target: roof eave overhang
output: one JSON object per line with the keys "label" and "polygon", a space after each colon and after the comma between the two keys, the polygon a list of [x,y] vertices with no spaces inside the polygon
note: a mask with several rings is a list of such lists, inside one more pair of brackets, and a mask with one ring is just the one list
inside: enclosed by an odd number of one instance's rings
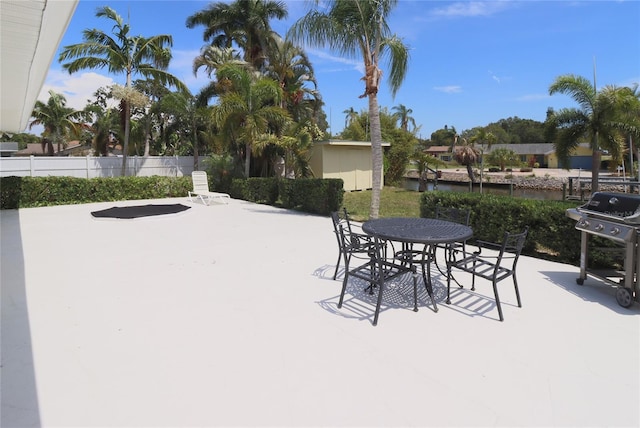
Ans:
{"label": "roof eave overhang", "polygon": [[27,127],[35,103],[43,85],[59,44],[66,31],[79,0],[1,0],[0,6],[0,130],[10,132],[23,132]]}

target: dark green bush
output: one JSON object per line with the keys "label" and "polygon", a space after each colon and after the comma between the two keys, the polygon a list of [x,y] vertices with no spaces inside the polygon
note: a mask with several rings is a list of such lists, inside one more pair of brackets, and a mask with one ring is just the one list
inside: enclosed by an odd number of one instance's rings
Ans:
{"label": "dark green bush", "polygon": [[275,204],[278,198],[278,181],[275,177],[266,178],[252,177],[247,179],[233,179],[231,183],[230,194],[233,198],[246,200],[252,202],[273,205]]}
{"label": "dark green bush", "polygon": [[337,211],[342,204],[344,193],[342,179],[319,179],[312,178],[308,179],[281,180],[279,184],[280,192],[280,199],[283,207],[324,215],[328,215],[333,211]]}
{"label": "dark green bush", "polygon": [[188,191],[192,189],[191,177],[164,177],[160,176],[144,177],[118,177],[85,179],[81,178],[49,176],[45,177],[0,177],[0,209],[13,209],[31,207],[123,200],[156,199],[186,196]]}
{"label": "dark green bush", "polygon": [[[578,206],[577,202],[547,201],[517,198],[497,195],[473,193],[435,191],[422,193],[419,214],[423,217],[434,217],[436,205],[466,209],[471,209],[471,226],[474,231],[474,239],[500,242],[505,231],[515,232],[523,230],[525,226],[529,226],[529,233],[523,253],[536,257],[575,265],[579,264],[580,246],[580,234],[575,228],[575,221],[566,216],[566,210]],[[608,251],[598,248],[615,246],[611,241],[590,238],[590,256],[589,267],[611,267],[616,264]]]}

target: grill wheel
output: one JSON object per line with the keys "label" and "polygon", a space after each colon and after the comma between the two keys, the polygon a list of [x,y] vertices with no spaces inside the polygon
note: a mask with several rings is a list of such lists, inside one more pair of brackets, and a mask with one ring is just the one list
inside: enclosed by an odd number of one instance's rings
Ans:
{"label": "grill wheel", "polygon": [[616,294],[616,299],[618,304],[623,307],[626,308],[630,307],[633,302],[633,294],[631,289],[627,287],[618,287]]}

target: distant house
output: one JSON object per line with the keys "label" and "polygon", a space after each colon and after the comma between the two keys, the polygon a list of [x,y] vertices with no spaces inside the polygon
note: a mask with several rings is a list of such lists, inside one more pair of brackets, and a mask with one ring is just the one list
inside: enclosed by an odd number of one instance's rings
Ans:
{"label": "distant house", "polygon": [[[484,153],[485,156],[498,149],[505,149],[513,151],[518,155],[521,162],[527,164],[537,163],[544,168],[564,168],[565,166],[561,165],[555,152],[555,146],[551,143],[538,143],[534,144],[494,144],[489,148],[485,146]],[[588,143],[584,143],[579,145],[577,149],[570,157],[568,168],[575,169],[591,169],[592,152]]]}
{"label": "distant house", "polygon": [[18,153],[18,143],[16,142],[0,142],[0,156],[4,157],[13,156],[17,151]]}
{"label": "distant house", "polygon": [[444,162],[449,162],[453,160],[453,155],[451,151],[451,146],[431,146],[425,150],[425,153],[435,157]]}
{"label": "distant house", "polygon": [[[59,156],[80,156],[90,154],[90,149],[83,145],[80,141],[75,140],[67,143],[67,147],[62,149],[58,155],[57,150],[57,144],[53,144],[54,155]],[[14,156],[48,156],[48,154],[45,146],[44,148],[41,143],[29,143],[25,149],[16,152]]]}
{"label": "distant house", "polygon": [[[309,164],[316,178],[341,178],[344,182],[344,190],[348,191],[372,189],[372,151],[370,142],[333,140],[328,141],[318,142],[314,143],[310,157]],[[383,147],[389,147],[391,144],[383,142]]]}

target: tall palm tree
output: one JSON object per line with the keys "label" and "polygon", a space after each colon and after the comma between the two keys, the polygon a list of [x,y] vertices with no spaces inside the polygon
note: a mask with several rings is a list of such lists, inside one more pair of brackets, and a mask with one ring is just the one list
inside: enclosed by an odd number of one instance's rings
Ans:
{"label": "tall palm tree", "polygon": [[288,40],[276,37],[269,53],[269,58],[266,75],[277,81],[282,89],[284,95],[281,106],[289,111],[294,120],[301,121],[313,118],[321,104],[321,98],[319,94],[313,68],[309,59],[303,50]]}
{"label": "tall palm tree", "polygon": [[559,93],[571,96],[578,104],[580,108],[564,108],[557,111],[550,111],[547,118],[547,125],[555,132],[554,145],[558,158],[565,167],[570,168],[569,159],[571,154],[577,147],[582,139],[588,140],[592,151],[592,179],[591,188],[592,192],[597,192],[599,188],[598,180],[600,168],[602,150],[607,150],[615,160],[620,161],[625,147],[624,132],[629,132],[636,135],[640,132],[637,119],[627,114],[625,107],[633,95],[629,88],[621,88],[613,86],[606,86],[599,91],[589,80],[581,76],[569,74],[557,77],[548,90],[551,95]]}
{"label": "tall palm tree", "polygon": [[391,11],[397,4],[397,0],[368,0],[364,1],[342,0],[314,0],[317,8],[320,4],[326,8],[326,12],[313,10],[296,22],[289,31],[290,38],[294,41],[302,41],[318,47],[328,46],[344,56],[354,58],[360,56],[365,66],[365,90],[361,97],[368,97],[373,164],[372,191],[370,218],[378,218],[379,214],[383,161],[381,126],[377,95],[382,72],[380,68],[382,59],[387,61],[389,66],[389,85],[394,97],[405,77],[408,63],[409,51],[400,38],[392,34],[388,25],[387,19]]}
{"label": "tall palm tree", "polygon": [[391,109],[396,111],[394,114],[395,118],[400,122],[400,128],[404,130],[404,131],[408,131],[408,126],[410,122],[415,130],[416,126],[416,123],[414,118],[410,116],[413,112],[412,109],[408,108],[402,104],[397,105],[399,106],[395,106]]}
{"label": "tall palm tree", "polygon": [[480,194],[483,190],[483,182],[484,160],[484,153],[485,145],[487,145],[487,149],[490,149],[493,144],[496,143],[497,139],[493,133],[487,131],[486,128],[480,128],[476,134],[471,137],[469,141],[472,146],[475,146],[475,144],[480,144],[480,158],[481,162],[480,173]]}
{"label": "tall palm tree", "polygon": [[[83,31],[83,43],[65,46],[59,57],[62,67],[71,74],[84,69],[98,69],[107,68],[110,73],[119,74],[125,73],[126,79],[125,88],[133,93],[132,89],[133,76],[138,74],[146,78],[152,78],[164,85],[171,85],[181,90],[185,90],[186,86],[177,78],[166,71],[171,59],[170,48],[173,42],[171,35],[158,35],[147,38],[140,36],[131,36],[129,23],[125,24],[122,18],[112,8],[104,6],[97,9],[96,18],[104,17],[114,22],[112,28],[115,38],[101,30],[95,29],[87,29]],[[124,121],[124,137],[122,175],[126,175],[126,158],[128,153],[131,122],[131,100],[124,98],[122,102]]]}
{"label": "tall palm tree", "polygon": [[[50,96],[46,104],[38,100],[35,104],[32,114],[33,119],[29,125],[29,129],[37,125],[42,125],[44,129],[45,138],[57,145],[57,153],[59,154],[64,143],[65,137],[72,135],[78,135],[81,128],[85,127],[84,121],[87,117],[86,113],[66,106],[66,98],[50,89],[49,94]],[[49,149],[49,153],[53,150]]]}
{"label": "tall palm tree", "polygon": [[276,81],[270,78],[255,74],[243,67],[231,64],[227,64],[218,69],[217,73],[218,81],[228,81],[231,89],[220,95],[219,103],[213,108],[213,117],[215,122],[229,139],[245,143],[245,176],[250,177],[250,164],[253,146],[260,139],[264,139],[274,129],[283,129],[290,116],[280,106],[282,95],[282,90]]}
{"label": "tall palm tree", "polygon": [[205,28],[203,40],[218,48],[231,48],[234,42],[243,50],[244,60],[252,65],[257,70],[263,70],[266,63],[267,51],[275,34],[272,30],[269,21],[274,18],[283,19],[288,16],[286,4],[282,1],[262,0],[236,0],[230,3],[222,2],[212,3],[206,8],[188,17],[185,24],[190,29],[202,24]]}
{"label": "tall palm tree", "polygon": [[352,123],[357,120],[358,116],[358,112],[352,107],[348,108],[350,109],[345,109],[342,113],[346,114],[345,115],[345,123],[344,127],[345,129]]}
{"label": "tall palm tree", "polygon": [[454,146],[456,147],[454,154],[454,159],[460,164],[465,166],[469,177],[471,182],[475,184],[475,175],[473,171],[473,166],[477,161],[480,155],[479,149],[475,148],[473,142],[469,141],[465,139],[462,139],[464,144],[460,146],[457,146],[457,142],[459,138],[456,134]]}

